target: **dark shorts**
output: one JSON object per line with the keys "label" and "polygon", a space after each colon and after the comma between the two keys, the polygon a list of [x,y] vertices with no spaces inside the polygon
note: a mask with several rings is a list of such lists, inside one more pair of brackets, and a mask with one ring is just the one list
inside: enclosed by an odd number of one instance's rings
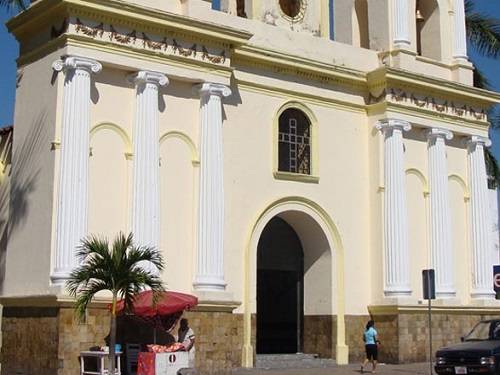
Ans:
{"label": "dark shorts", "polygon": [[378,354],[378,349],[376,344],[366,344],[365,346],[366,354],[366,358],[370,360],[377,360]]}

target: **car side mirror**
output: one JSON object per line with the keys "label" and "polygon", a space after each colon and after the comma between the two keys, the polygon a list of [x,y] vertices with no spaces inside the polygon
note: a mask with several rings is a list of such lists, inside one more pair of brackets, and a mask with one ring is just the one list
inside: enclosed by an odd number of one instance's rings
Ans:
{"label": "car side mirror", "polygon": [[463,337],[460,337],[461,342],[464,342],[465,340],[466,339],[462,336]]}

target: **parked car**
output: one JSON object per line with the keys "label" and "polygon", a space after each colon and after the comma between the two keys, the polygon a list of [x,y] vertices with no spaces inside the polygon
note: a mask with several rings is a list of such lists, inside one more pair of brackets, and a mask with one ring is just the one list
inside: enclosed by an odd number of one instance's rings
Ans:
{"label": "parked car", "polygon": [[441,348],[436,353],[435,370],[438,375],[459,374],[500,374],[500,320],[487,320],[480,322],[473,328],[469,334],[462,338],[462,343]]}

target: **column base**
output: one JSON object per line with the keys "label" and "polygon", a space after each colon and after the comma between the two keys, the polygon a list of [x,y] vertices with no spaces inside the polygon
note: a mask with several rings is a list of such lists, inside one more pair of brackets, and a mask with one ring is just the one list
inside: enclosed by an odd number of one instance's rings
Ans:
{"label": "column base", "polygon": [[486,290],[476,290],[471,293],[471,298],[474,300],[495,300],[495,294],[492,290],[488,289],[484,289]]}
{"label": "column base", "polygon": [[50,277],[52,284],[58,286],[63,286],[69,278],[70,272],[71,271],[56,271],[51,274]]}
{"label": "column base", "polygon": [[232,303],[236,303],[233,298],[233,293],[225,291],[212,291],[196,290],[195,288],[194,293],[198,298],[199,304],[203,304],[204,302],[208,302],[215,303],[219,302],[223,304]]}
{"label": "column base", "polygon": [[444,290],[436,291],[436,298],[441,299],[448,299],[455,298],[456,296],[456,294],[455,290],[451,289],[447,289],[449,290]]}
{"label": "column base", "polygon": [[221,292],[225,291],[226,285],[223,279],[215,277],[207,277],[203,276],[201,277],[197,277],[193,283],[193,287],[195,291]]}
{"label": "column base", "polygon": [[404,287],[399,287],[397,288],[393,288],[384,290],[384,296],[390,298],[395,297],[393,298],[406,297],[411,297],[412,292],[410,288]]}
{"label": "column base", "polygon": [[336,348],[336,363],[339,365],[345,365],[349,363],[349,347],[346,345],[337,345]]}

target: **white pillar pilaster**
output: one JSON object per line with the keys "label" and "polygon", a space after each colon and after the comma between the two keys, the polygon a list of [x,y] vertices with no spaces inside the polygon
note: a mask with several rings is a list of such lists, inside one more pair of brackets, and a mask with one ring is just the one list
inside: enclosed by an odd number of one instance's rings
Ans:
{"label": "white pillar pilaster", "polygon": [[453,274],[453,262],[454,258],[452,250],[451,223],[451,218],[449,200],[448,174],[446,150],[446,140],[450,140],[454,137],[450,131],[443,129],[433,128],[426,131],[428,140],[428,154],[430,194],[431,250],[431,267],[435,269],[436,295],[439,298],[451,298],[455,296],[455,292]]}
{"label": "white pillar pilaster", "polygon": [[486,170],[484,154],[484,147],[491,145],[491,141],[487,138],[478,136],[472,136],[468,141],[469,181],[470,186],[471,202],[472,260],[473,265],[472,276],[472,298],[494,299],[492,267],[494,261],[492,255],[492,250],[491,225]]}
{"label": "white pillar pilaster", "polygon": [[168,85],[168,78],[162,73],[147,71],[140,71],[128,78],[135,84],[136,94],[136,108],[133,135],[134,158],[133,171],[132,231],[135,244],[143,246],[153,246],[159,249],[160,216],[159,165],[159,86]]}
{"label": "white pillar pilaster", "polygon": [[392,12],[393,22],[393,43],[395,48],[401,48],[406,49],[410,47],[409,26],[409,0],[392,0],[393,6]]}
{"label": "white pillar pilaster", "polygon": [[389,297],[402,297],[411,296],[409,258],[408,225],[406,195],[403,138],[403,131],[408,131],[412,128],[409,122],[393,119],[378,121],[376,128],[382,132],[384,136],[384,179],[385,183],[384,204],[384,238],[385,242],[384,261],[385,271],[384,294]]}
{"label": "white pillar pilaster", "polygon": [[100,63],[94,60],[75,56],[68,56],[54,62],[52,66],[55,71],[64,71],[63,111],[58,198],[57,213],[55,255],[51,277],[52,283],[63,284],[77,263],[75,252],[83,237],[87,235],[88,172],[89,147],[91,88],[91,73],[97,73],[101,71],[102,67]]}
{"label": "white pillar pilaster", "polygon": [[454,23],[453,34],[453,58],[460,60],[468,61],[467,50],[467,46],[466,42],[467,38],[466,31],[465,17],[464,0],[454,0],[454,18],[453,25]]}
{"label": "white pillar pilaster", "polygon": [[224,265],[223,261],[224,253],[224,206],[223,167],[222,98],[231,95],[231,90],[227,87],[220,84],[205,83],[197,86],[201,98],[200,109],[200,179],[198,217],[197,256],[197,267],[195,279],[193,285],[196,290],[205,291],[224,291],[226,285],[224,279]]}

